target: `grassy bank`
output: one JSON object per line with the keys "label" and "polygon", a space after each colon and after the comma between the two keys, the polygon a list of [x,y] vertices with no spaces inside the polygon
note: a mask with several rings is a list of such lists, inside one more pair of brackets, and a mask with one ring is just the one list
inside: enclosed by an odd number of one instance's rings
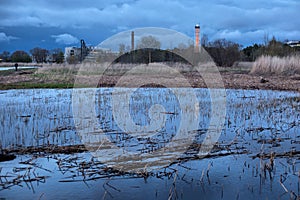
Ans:
{"label": "grassy bank", "polygon": [[71,68],[68,64],[67,66],[63,65],[48,65],[34,69],[19,69],[17,72],[13,69],[0,71],[0,89],[4,90],[5,89],[21,89],[42,88],[72,88],[74,83],[74,77],[77,72],[76,70]]}
{"label": "grassy bank", "polygon": [[73,84],[67,83],[37,83],[21,82],[22,83],[14,84],[6,84],[0,85],[0,90],[15,89],[27,89],[44,88],[55,88],[60,89],[73,88]]}
{"label": "grassy bank", "polygon": [[[150,80],[155,83],[163,80],[174,87],[181,87],[186,86],[180,78],[181,76],[188,81],[192,87],[200,88],[207,87],[202,77],[201,73],[206,72],[210,74],[212,79],[216,78],[219,70],[223,83],[226,88],[243,89],[261,89],[284,90],[289,90],[300,91],[300,69],[298,63],[300,58],[282,58],[262,57],[254,63],[250,63],[246,62],[238,63],[231,67],[218,67],[218,71],[213,70],[211,63],[201,66],[202,72],[199,72],[190,65],[179,63],[151,63],[150,65],[140,64],[122,64],[118,63],[111,65],[107,63],[98,64],[94,63],[85,63],[80,65],[54,64],[46,64],[36,69],[21,69],[17,71],[11,70],[0,71],[0,90],[10,89],[43,88],[61,88],[102,87],[114,87],[121,79],[126,87],[134,87],[144,82],[145,79]],[[261,74],[272,75],[262,80]],[[150,84],[149,87],[158,87],[157,84]],[[284,64],[278,64],[278,59]],[[288,76],[285,74],[292,74]],[[170,68],[166,67],[167,64]]]}

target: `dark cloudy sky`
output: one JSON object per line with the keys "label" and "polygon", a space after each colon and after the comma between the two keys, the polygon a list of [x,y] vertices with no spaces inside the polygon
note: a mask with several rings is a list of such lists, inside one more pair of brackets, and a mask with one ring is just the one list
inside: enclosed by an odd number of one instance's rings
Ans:
{"label": "dark cloudy sky", "polygon": [[181,32],[193,38],[194,24],[199,23],[201,27],[201,34],[207,34],[210,41],[220,38],[224,38],[244,45],[245,46],[255,43],[263,43],[264,39],[264,35],[273,36],[280,40],[291,39],[300,41],[300,0],[294,0],[206,0],[164,0],[81,0],[0,0],[0,53],[5,50],[12,52],[18,49],[26,50],[27,51],[35,47],[40,47],[50,49],[58,47],[62,48],[68,46],[79,45],[79,40],[84,39],[88,45],[96,45],[111,36],[122,31],[144,27],[159,27],[171,29]]}

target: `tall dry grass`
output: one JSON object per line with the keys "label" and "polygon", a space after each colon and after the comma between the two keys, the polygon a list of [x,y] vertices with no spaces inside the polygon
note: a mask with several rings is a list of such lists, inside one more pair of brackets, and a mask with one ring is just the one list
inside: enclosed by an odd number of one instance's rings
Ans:
{"label": "tall dry grass", "polygon": [[[81,84],[85,85],[90,84],[95,85],[94,81],[98,80],[100,75],[109,76],[122,76],[126,74],[138,76],[153,75],[165,76],[176,75],[180,74],[191,73],[196,74],[197,70],[191,65],[183,63],[152,63],[148,64],[129,63],[125,64],[119,63],[95,63],[69,64],[45,64],[41,67],[35,72],[35,76],[41,80],[47,82],[64,82],[71,83],[76,80]],[[212,66],[216,65],[213,63],[205,63],[200,66],[202,72],[210,72],[214,73]],[[174,70],[170,70],[171,67]]]}
{"label": "tall dry grass", "polygon": [[256,74],[283,74],[287,75],[300,74],[300,55],[296,55],[294,56],[281,57],[273,56],[262,56],[257,59],[253,64],[251,71],[251,73]]}
{"label": "tall dry grass", "polygon": [[46,81],[50,80],[57,81],[62,81],[66,82],[71,81],[73,80],[78,71],[80,66],[79,65],[59,64],[43,64],[43,66],[39,68],[38,69],[35,73],[35,75],[45,80]]}

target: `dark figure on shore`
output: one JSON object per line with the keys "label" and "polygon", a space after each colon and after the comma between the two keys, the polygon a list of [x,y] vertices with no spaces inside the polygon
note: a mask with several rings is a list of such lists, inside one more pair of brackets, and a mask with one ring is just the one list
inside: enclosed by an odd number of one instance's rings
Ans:
{"label": "dark figure on shore", "polygon": [[15,63],[14,67],[15,65],[15,71],[19,70],[18,69],[18,63]]}

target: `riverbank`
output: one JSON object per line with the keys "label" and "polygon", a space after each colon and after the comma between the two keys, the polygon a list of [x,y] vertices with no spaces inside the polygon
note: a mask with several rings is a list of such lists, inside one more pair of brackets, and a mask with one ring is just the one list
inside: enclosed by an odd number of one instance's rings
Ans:
{"label": "riverbank", "polygon": [[[82,65],[46,65],[37,69],[24,69],[16,71],[12,70],[0,71],[0,90],[13,89],[40,88],[62,88],[85,87],[112,87],[116,85],[120,79],[129,69],[128,65],[120,65],[116,67],[109,69],[93,69],[93,71],[82,71]],[[230,68],[218,68],[225,88],[228,89],[252,89],[281,90],[300,91],[300,74],[288,75],[284,75],[272,74],[266,75],[250,74],[251,67],[242,67],[238,65]],[[199,72],[192,70],[185,66],[183,67],[176,64],[175,69],[179,71],[189,83],[190,87],[200,88],[207,87]],[[161,73],[155,73],[151,74],[151,67],[149,64],[151,78],[156,79],[163,77],[172,87],[185,87],[186,85],[179,81],[175,81],[178,75],[170,75],[168,71],[168,76],[165,76]],[[149,74],[144,74],[126,74],[129,79],[135,81],[129,81],[123,86],[130,87],[134,87],[140,84],[138,80],[142,81],[149,78]],[[155,84],[150,84],[149,87],[158,87],[161,85]],[[121,70],[115,70],[117,67]]]}

